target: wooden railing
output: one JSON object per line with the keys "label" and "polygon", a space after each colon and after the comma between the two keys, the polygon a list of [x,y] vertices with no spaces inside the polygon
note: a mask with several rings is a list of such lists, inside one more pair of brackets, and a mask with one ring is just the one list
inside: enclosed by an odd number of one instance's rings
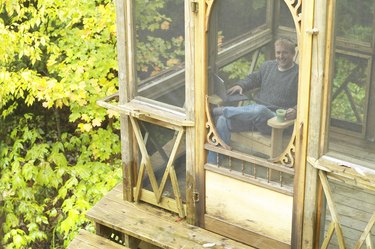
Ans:
{"label": "wooden railing", "polygon": [[[346,163],[323,157],[317,161],[309,157],[308,161],[309,165],[315,167],[318,171],[319,178],[327,204],[327,209],[331,218],[330,222],[320,248],[325,249],[329,247],[332,243],[332,238],[335,233],[338,245],[338,248],[343,249],[348,248],[348,239],[343,232],[343,226],[344,222],[342,220],[343,217],[338,210],[338,205],[335,201],[334,195],[332,190],[332,181],[340,182],[350,186],[355,186],[365,191],[369,191],[368,198],[375,199],[375,171],[370,169],[365,168],[358,165]],[[372,214],[358,239],[357,239],[353,248],[356,249],[360,249],[365,242],[367,248],[373,248],[371,237],[371,231],[375,223],[375,206],[374,204],[371,211],[366,208],[366,212]],[[353,206],[352,208],[358,212],[364,204],[360,201]],[[346,224],[346,226],[350,227],[354,224]],[[353,221],[357,219],[357,217],[352,217]],[[349,221],[349,216],[344,218]],[[360,193],[355,193],[353,194],[357,195]]]}

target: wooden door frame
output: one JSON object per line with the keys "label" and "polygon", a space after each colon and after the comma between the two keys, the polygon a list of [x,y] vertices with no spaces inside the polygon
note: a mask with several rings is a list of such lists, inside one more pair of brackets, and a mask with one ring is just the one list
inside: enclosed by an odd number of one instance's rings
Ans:
{"label": "wooden door frame", "polygon": [[[299,128],[297,131],[296,148],[299,153],[296,158],[297,172],[297,176],[295,182],[295,189],[293,215],[292,242],[292,248],[302,248],[302,239],[304,219],[305,188],[306,178],[306,169],[308,126],[309,121],[310,89],[312,78],[312,60],[313,38],[316,34],[314,26],[314,20],[316,1],[305,1],[302,7],[301,26],[301,32],[298,40],[301,54],[300,67],[304,69],[300,75],[300,81],[299,96],[305,96],[302,98],[298,98],[298,113],[297,124]],[[207,38],[206,34],[209,16],[214,0],[195,0],[193,2],[198,4],[198,12],[196,16],[196,29],[194,42],[196,46],[194,62],[195,70],[194,84],[195,98],[195,130],[196,140],[195,145],[196,153],[195,162],[197,175],[196,184],[200,197],[196,207],[199,212],[197,215],[198,224],[204,225],[205,203],[205,172],[203,167],[206,160],[206,153],[204,147],[206,136],[205,127],[206,119],[204,111],[204,102],[207,91]],[[302,0],[296,1],[297,9],[302,4]]]}

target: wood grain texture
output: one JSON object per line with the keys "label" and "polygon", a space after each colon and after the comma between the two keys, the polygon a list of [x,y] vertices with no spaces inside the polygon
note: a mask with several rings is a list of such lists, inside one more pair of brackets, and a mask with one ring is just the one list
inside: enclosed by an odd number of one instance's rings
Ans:
{"label": "wood grain texture", "polygon": [[159,209],[153,209],[149,206],[123,201],[121,197],[121,193],[118,186],[102,198],[92,209],[87,212],[87,217],[92,220],[103,225],[143,241],[160,247],[173,249],[178,248],[201,248],[205,245],[210,245],[214,244],[216,249],[225,248],[253,248],[198,227],[187,224],[184,220],[180,221],[177,216],[167,216],[167,212]]}
{"label": "wood grain texture", "polygon": [[126,249],[127,247],[121,245],[111,241],[110,240],[100,236],[94,234],[82,229],[79,233],[70,244],[69,243],[68,249]]}

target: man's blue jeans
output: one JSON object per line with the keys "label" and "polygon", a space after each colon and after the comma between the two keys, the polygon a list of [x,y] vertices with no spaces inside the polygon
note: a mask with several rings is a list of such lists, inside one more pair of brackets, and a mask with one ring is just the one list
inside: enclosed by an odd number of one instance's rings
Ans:
{"label": "man's blue jeans", "polygon": [[[271,128],[267,124],[267,120],[277,115],[265,106],[257,104],[251,104],[251,105],[235,107],[225,107],[223,110],[223,114],[219,116],[216,122],[216,129],[220,137],[226,144],[230,145],[231,136],[231,132],[240,132],[253,131],[255,130],[265,134],[271,134]],[[208,162],[215,164],[217,163],[217,153],[209,151],[208,156]]]}

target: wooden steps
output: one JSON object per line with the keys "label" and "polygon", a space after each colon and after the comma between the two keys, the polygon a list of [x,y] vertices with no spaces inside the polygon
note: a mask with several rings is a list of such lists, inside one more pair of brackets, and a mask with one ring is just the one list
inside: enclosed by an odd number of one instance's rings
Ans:
{"label": "wooden steps", "polygon": [[128,248],[123,246],[119,244],[118,244],[98,235],[94,234],[82,229],[79,233],[70,244],[69,243],[68,249],[125,249]]}
{"label": "wooden steps", "polygon": [[[103,231],[109,229],[120,232],[126,235],[125,241],[141,241],[163,248],[168,248],[172,249],[181,248],[187,248],[191,249],[198,248],[235,248],[239,249],[244,248],[250,249],[251,247],[216,234],[195,226],[190,225],[185,222],[178,219],[178,216],[162,210],[150,207],[150,205],[133,203],[127,202],[122,199],[122,185],[120,184],[101,199],[92,209],[87,212],[87,217],[96,222],[98,229]],[[129,243],[130,248],[135,249],[138,247],[138,243]]]}

